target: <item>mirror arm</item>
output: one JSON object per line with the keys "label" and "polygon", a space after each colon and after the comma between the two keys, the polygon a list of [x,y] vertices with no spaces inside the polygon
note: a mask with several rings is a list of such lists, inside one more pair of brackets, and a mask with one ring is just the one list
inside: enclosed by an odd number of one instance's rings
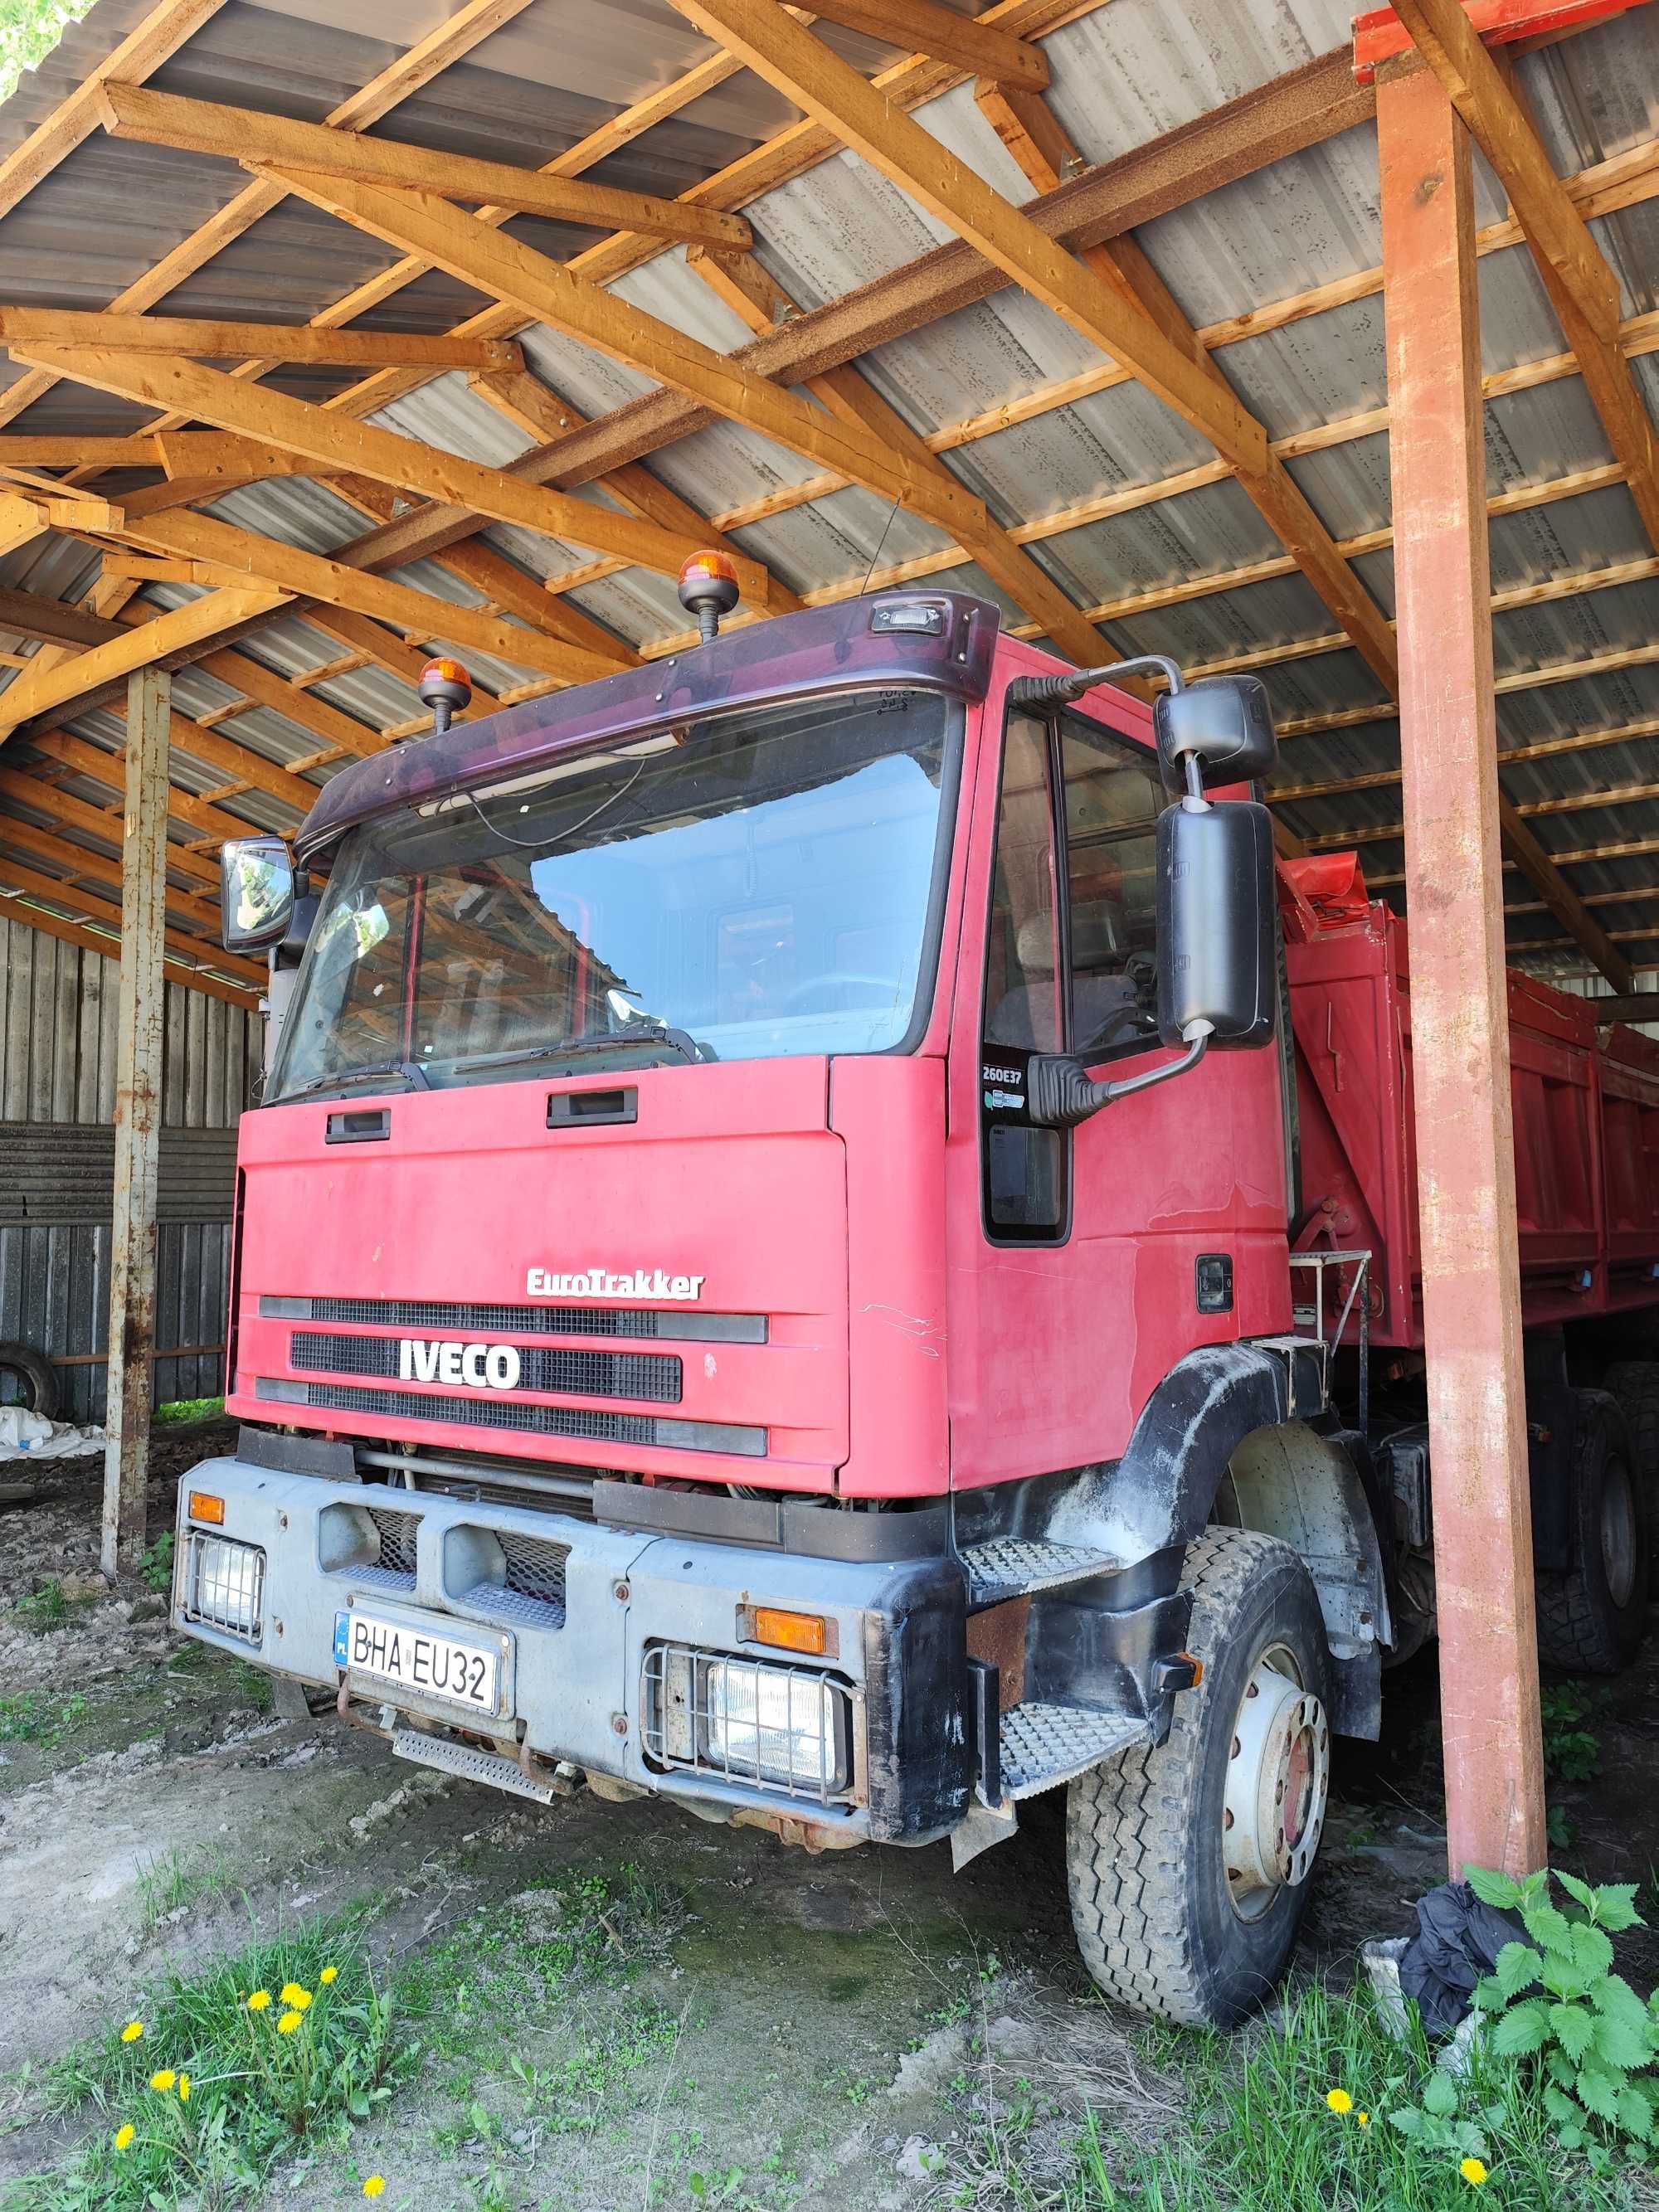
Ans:
{"label": "mirror arm", "polygon": [[1060,1127],[1076,1126],[1115,1101],[1161,1084],[1196,1066],[1206,1054],[1212,1032],[1209,1023],[1193,1023],[1186,1033],[1187,1050],[1177,1059],[1116,1083],[1091,1081],[1080,1060],[1070,1055],[1033,1054],[1026,1069],[1029,1120],[1034,1126]]}
{"label": "mirror arm", "polygon": [[1185,688],[1184,679],[1176,661],[1162,654],[1147,654],[1089,669],[1075,670],[1052,676],[1016,678],[1008,688],[1005,702],[1010,707],[1047,708],[1073,702],[1098,684],[1120,682],[1124,677],[1158,672],[1165,678],[1172,695],[1179,695]]}

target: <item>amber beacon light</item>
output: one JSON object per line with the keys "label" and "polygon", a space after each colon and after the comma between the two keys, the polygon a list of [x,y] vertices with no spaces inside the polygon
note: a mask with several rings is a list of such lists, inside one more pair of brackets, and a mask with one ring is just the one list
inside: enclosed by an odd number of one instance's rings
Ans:
{"label": "amber beacon light", "polygon": [[708,644],[717,637],[720,618],[738,606],[739,592],[734,564],[726,555],[713,550],[700,551],[683,564],[678,580],[678,597],[683,607],[697,617],[701,643]]}
{"label": "amber beacon light", "polygon": [[470,678],[465,666],[453,658],[440,657],[428,661],[421,672],[418,684],[419,697],[434,713],[434,735],[441,735],[448,729],[453,714],[464,710],[473,696]]}

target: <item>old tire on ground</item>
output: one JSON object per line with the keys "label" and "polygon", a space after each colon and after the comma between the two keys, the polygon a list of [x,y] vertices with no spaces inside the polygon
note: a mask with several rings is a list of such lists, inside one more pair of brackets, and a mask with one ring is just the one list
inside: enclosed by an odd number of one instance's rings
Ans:
{"label": "old tire on ground", "polygon": [[1638,1480],[1644,1492],[1650,1550],[1659,1517],[1659,1362],[1635,1360],[1615,1363],[1607,1370],[1603,1387],[1618,1402],[1626,1417]]}
{"label": "old tire on ground", "polygon": [[1199,1686],[1177,1697],[1170,1735],[1161,1747],[1137,1747],[1073,1781],[1069,1788],[1066,1832],[1068,1889],[1079,1949],[1094,1980],[1109,1997],[1184,2024],[1231,2026],[1266,2000],[1285,1970],[1301,1922],[1324,1815],[1329,1771],[1326,1638],[1316,1596],[1302,1559],[1283,1541],[1251,1531],[1211,1529],[1188,1548],[1182,1583],[1194,1597],[1188,1647],[1204,1666]]}
{"label": "old tire on ground", "polygon": [[0,1403],[22,1405],[46,1419],[57,1419],[59,1403],[58,1381],[55,1370],[46,1356],[21,1342],[0,1343]]}
{"label": "old tire on ground", "polygon": [[1571,1517],[1573,1563],[1566,1572],[1540,1571],[1536,1577],[1539,1650],[1543,1661],[1570,1672],[1616,1674],[1633,1661],[1643,1640],[1650,1577],[1647,1501],[1638,1480],[1627,1424],[1617,1401],[1605,1391],[1576,1391]]}

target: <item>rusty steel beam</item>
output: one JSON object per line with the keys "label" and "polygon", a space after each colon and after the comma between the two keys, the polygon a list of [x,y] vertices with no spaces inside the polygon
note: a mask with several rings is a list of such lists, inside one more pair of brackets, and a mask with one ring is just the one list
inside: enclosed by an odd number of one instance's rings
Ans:
{"label": "rusty steel beam", "polygon": [[144,1545],[151,1377],[156,1310],[156,1213],[158,1132],[161,1109],[168,749],[171,678],[154,665],[138,669],[129,678],[115,1110],[115,1144],[104,1493],[100,1565],[110,1582],[136,1571]]}
{"label": "rusty steel beam", "polygon": [[1407,885],[1413,928],[1411,987],[1413,1076],[1449,1856],[1455,1878],[1471,1864],[1523,1875],[1547,1863],[1515,1176],[1470,139],[1437,79],[1424,68],[1398,63],[1380,72],[1377,88],[1395,578],[1401,646],[1401,719]]}

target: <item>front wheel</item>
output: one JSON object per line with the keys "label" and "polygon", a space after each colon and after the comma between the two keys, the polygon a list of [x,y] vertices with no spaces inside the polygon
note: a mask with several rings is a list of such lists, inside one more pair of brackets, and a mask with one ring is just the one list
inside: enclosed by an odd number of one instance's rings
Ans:
{"label": "front wheel", "polygon": [[1188,1547],[1182,1582],[1194,1600],[1188,1646],[1204,1670],[1197,1687],[1177,1697],[1170,1738],[1159,1747],[1137,1747],[1073,1781],[1068,1792],[1066,1846],[1070,1902],[1080,1951],[1093,1978],[1109,1997],[1184,2024],[1231,2027],[1261,2003],[1282,1975],[1297,1937],[1325,1817],[1330,1768],[1325,1633],[1316,1593],[1302,1559],[1283,1541],[1251,1531],[1212,1529]]}

